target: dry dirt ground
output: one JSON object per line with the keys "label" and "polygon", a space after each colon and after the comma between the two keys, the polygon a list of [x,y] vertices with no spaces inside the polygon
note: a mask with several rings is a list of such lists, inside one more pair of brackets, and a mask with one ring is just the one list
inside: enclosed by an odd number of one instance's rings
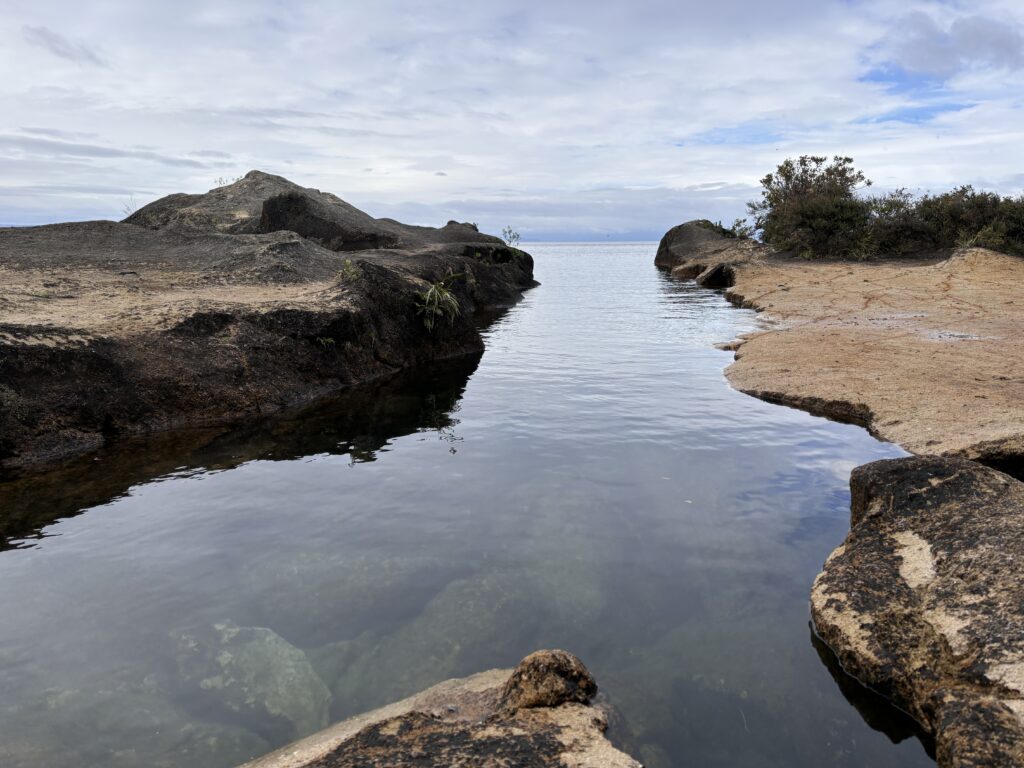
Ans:
{"label": "dry dirt ground", "polygon": [[961,455],[1013,470],[1024,449],[1024,259],[979,249],[966,249],[942,260],[875,263],[810,263],[803,261],[754,258],[735,266],[730,299],[763,312],[764,328],[739,341],[735,362],[727,370],[727,378],[737,389],[766,399],[865,424],[881,439],[892,441],[917,454]]}
{"label": "dry dirt ground", "polygon": [[[0,305],[5,322],[40,328],[31,338],[33,343],[47,343],[45,326],[79,329],[103,337],[127,337],[140,332],[168,330],[187,318],[201,312],[226,311],[269,311],[277,307],[317,308],[336,293],[334,280],[293,284],[250,284],[212,282],[192,272],[155,271],[122,275],[106,270],[48,268],[36,270],[0,268],[0,282],[4,287]],[[14,341],[13,337],[0,330],[0,339]],[[61,341],[73,341],[62,334]]]}

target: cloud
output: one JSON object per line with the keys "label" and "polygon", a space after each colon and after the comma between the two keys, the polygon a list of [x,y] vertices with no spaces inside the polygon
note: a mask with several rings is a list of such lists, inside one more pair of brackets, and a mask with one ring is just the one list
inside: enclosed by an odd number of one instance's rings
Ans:
{"label": "cloud", "polygon": [[[762,176],[789,155],[849,153],[878,185],[938,189],[969,181],[1016,194],[1024,161],[1024,68],[1019,51],[1024,7],[1012,0],[974,0],[972,4],[914,0],[912,14],[903,0],[783,1],[725,0],[710,5],[653,0],[599,4],[575,0],[543,4],[506,0],[470,5],[454,0],[371,2],[248,0],[156,0],[131,6],[12,0],[0,31],[0,182],[22,191],[0,199],[0,224],[120,214],[106,188],[134,190],[141,203],[170,192],[197,192],[256,167],[334,193],[369,212],[427,224],[470,219],[495,232],[510,223],[528,237],[652,237],[688,216],[735,219]],[[72,41],[52,31],[54,17],[76,33]]]}
{"label": "cloud", "polygon": [[54,128],[32,127],[21,127],[19,130],[23,133],[45,136],[60,139],[77,140],[82,139],[95,138],[96,134],[73,131],[66,131]]}
{"label": "cloud", "polygon": [[903,18],[885,45],[891,65],[910,73],[919,73],[944,79],[950,77],[964,69],[975,67],[988,67],[1009,70],[1024,68],[1024,38],[1019,25],[977,15],[957,17],[948,24],[941,24],[929,14],[918,11]]}
{"label": "cloud", "polygon": [[231,155],[228,153],[216,150],[198,150],[188,153],[192,156],[199,157],[221,159],[230,159]]}
{"label": "cloud", "polygon": [[12,135],[0,135],[0,152],[13,151],[46,158],[59,159],[67,157],[84,158],[126,158],[147,160],[170,166],[193,168],[208,168],[208,164],[193,160],[162,155],[149,149],[128,149],[31,137]]}
{"label": "cloud", "polygon": [[73,42],[44,26],[31,26],[27,25],[22,28],[22,33],[25,40],[32,45],[40,47],[61,58],[78,63],[101,67],[109,66],[96,52],[84,44]]}

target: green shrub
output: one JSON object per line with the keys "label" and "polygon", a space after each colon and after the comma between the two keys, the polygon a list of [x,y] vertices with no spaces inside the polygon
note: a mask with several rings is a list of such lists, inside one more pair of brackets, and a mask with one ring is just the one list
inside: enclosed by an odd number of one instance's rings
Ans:
{"label": "green shrub", "polygon": [[336,277],[336,282],[340,284],[345,283],[353,283],[359,280],[362,274],[360,267],[354,263],[351,258],[346,258],[343,263],[341,268]]}
{"label": "green shrub", "polygon": [[763,241],[781,250],[792,251],[804,257],[825,256],[849,256],[861,246],[871,220],[871,204],[856,195],[859,188],[870,185],[864,174],[854,168],[852,158],[835,156],[830,164],[826,157],[804,155],[796,160],[788,159],[778,166],[777,171],[761,179],[762,199],[747,204],[756,229],[761,231]]}
{"label": "green shrub", "polygon": [[[852,158],[835,156],[830,164],[822,156],[802,156],[796,160],[788,159],[762,179],[762,198],[747,205],[763,241],[780,250],[791,251],[808,258],[821,257],[872,258],[876,256],[900,256],[932,250],[971,246],[979,246],[1024,255],[1024,196],[1010,199],[991,192],[978,192],[968,184],[942,194],[928,194],[916,199],[905,188],[880,196],[862,197],[858,192],[872,183],[853,166]],[[737,234],[742,221],[738,220],[732,231]]]}
{"label": "green shrub", "polygon": [[916,203],[910,192],[902,188],[887,194],[871,197],[869,201],[871,208],[871,221],[869,227],[869,239],[872,251],[871,256],[882,254],[892,256],[902,256],[930,248],[931,240],[927,227],[921,220],[916,209]]}
{"label": "green shrub", "polygon": [[741,239],[750,239],[756,234],[756,226],[748,221],[746,218],[736,218],[732,226],[727,231],[734,237]]}

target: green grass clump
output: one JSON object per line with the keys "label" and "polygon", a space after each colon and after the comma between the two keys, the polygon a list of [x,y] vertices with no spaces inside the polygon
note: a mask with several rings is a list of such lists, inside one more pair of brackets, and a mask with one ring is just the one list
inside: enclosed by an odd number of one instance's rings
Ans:
{"label": "green grass clump", "polygon": [[455,319],[461,315],[461,307],[457,298],[449,286],[460,275],[450,274],[443,279],[429,284],[426,290],[418,294],[417,305],[417,314],[422,315],[424,326],[432,333],[438,323],[447,319],[449,326],[454,325]]}

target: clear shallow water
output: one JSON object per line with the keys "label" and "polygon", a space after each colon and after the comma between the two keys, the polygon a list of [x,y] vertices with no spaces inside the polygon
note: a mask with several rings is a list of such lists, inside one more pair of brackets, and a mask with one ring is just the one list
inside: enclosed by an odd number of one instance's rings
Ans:
{"label": "clear shallow water", "polygon": [[730,307],[717,293],[669,280],[652,266],[654,244],[631,245],[531,245],[541,286],[487,328],[487,351],[481,361],[465,361],[325,407],[299,421],[224,435],[194,435],[146,450],[125,450],[28,485],[0,487],[8,549],[0,553],[0,764],[7,766],[230,766],[333,720],[394,700],[443,679],[514,663],[536,647],[564,647],[582,656],[623,716],[612,734],[650,766],[911,766],[932,764],[907,721],[823,663],[830,656],[811,642],[807,604],[811,580],[848,529],[848,474],[853,465],[901,453],[857,429],[758,401],[729,389],[721,372],[732,356],[711,347],[754,326],[754,314]]}

